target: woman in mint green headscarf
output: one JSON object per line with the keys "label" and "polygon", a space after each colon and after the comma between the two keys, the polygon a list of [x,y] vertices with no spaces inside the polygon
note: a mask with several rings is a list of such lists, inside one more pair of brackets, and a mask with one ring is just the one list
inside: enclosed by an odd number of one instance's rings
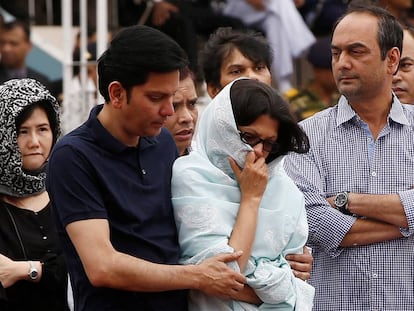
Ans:
{"label": "woman in mint green headscarf", "polygon": [[198,291],[190,291],[189,310],[312,310],[313,288],[301,280],[295,277],[285,257],[286,254],[301,253],[306,242],[308,230],[303,196],[283,170],[283,155],[289,152],[306,153],[309,147],[307,137],[293,119],[284,100],[269,86],[255,80],[241,79],[226,86],[214,99],[205,110],[199,123],[196,150],[176,160],[173,169],[172,190],[174,210],[182,253],[181,264],[196,264],[216,254],[243,250],[243,254],[237,262],[229,263],[234,270],[243,272],[247,279],[245,290],[237,292],[227,299],[208,296]]}

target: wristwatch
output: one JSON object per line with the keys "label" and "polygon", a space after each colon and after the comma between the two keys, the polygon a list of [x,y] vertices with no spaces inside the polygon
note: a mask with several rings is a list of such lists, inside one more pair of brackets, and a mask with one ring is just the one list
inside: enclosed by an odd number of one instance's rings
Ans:
{"label": "wristwatch", "polygon": [[37,279],[39,275],[38,271],[36,267],[32,261],[28,261],[28,262],[30,266],[29,270],[28,275],[32,281],[38,280]]}
{"label": "wristwatch", "polygon": [[348,192],[339,192],[334,198],[334,207],[342,213],[348,215],[352,215],[352,214],[348,209]]}

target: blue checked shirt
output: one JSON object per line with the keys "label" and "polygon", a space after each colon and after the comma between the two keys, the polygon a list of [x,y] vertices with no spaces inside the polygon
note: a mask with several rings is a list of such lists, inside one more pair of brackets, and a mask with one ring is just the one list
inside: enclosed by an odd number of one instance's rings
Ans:
{"label": "blue checked shirt", "polygon": [[[285,169],[304,194],[309,225],[309,237],[308,244],[313,250],[314,262],[310,282],[316,289],[314,311],[331,311],[336,310],[351,311],[405,311],[414,310],[414,127],[414,113],[406,109],[395,96],[387,123],[375,141],[366,125],[350,107],[345,97],[341,97],[337,105],[321,112],[306,120],[302,121],[301,125],[309,136],[311,148],[307,154],[290,154],[285,161]],[[325,198],[333,196],[342,190],[358,193],[385,194],[398,193],[408,219],[409,229],[400,229],[404,237],[394,240],[363,246],[344,248],[340,247],[340,243],[355,221],[354,217],[345,215],[330,207]]]}

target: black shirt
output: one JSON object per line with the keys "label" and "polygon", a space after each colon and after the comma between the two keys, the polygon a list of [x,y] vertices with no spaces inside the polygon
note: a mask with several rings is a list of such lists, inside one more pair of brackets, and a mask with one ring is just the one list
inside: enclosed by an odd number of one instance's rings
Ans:
{"label": "black shirt", "polygon": [[4,202],[0,202],[0,253],[13,260],[21,261],[25,261],[29,260],[42,262],[42,276],[39,282],[33,282],[24,280],[20,280],[10,287],[6,289],[0,288],[0,307],[2,311],[43,310],[57,311],[64,310],[69,310],[67,304],[67,271],[57,235],[51,214],[50,204],[38,212],[34,212],[30,210],[19,208]]}

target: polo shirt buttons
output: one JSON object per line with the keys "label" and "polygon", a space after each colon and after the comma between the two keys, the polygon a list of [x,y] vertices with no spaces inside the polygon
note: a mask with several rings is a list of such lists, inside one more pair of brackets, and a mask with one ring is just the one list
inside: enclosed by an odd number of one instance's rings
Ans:
{"label": "polo shirt buttons", "polygon": [[146,173],[145,169],[142,169],[141,172],[143,175],[146,175]]}

